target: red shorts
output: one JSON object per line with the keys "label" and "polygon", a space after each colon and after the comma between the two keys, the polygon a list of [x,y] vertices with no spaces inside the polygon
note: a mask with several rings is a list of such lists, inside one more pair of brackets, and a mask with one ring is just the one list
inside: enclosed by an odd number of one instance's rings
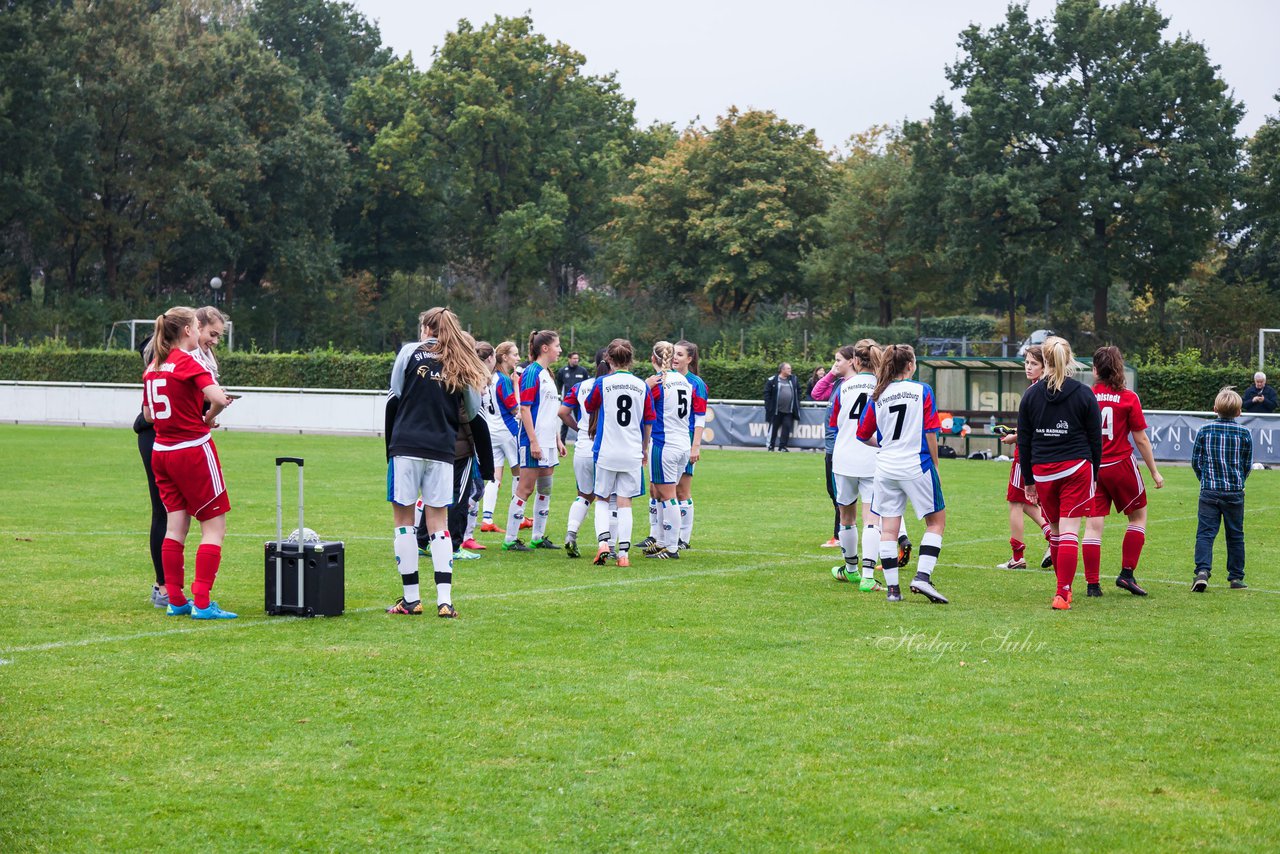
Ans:
{"label": "red shorts", "polygon": [[1024,483],[1019,461],[1016,458],[1012,464],[1006,496],[1007,502],[1035,505],[1027,499],[1024,488]]}
{"label": "red shorts", "polygon": [[162,502],[168,512],[184,511],[199,521],[205,521],[230,511],[230,504],[215,446],[210,440],[198,445],[170,450],[152,450],[152,468]]}
{"label": "red shorts", "polygon": [[1127,514],[1148,505],[1143,479],[1135,461],[1131,457],[1116,463],[1105,465],[1100,469],[1095,498],[1094,516],[1108,516],[1113,505],[1118,513]]}
{"label": "red shorts", "polygon": [[1053,523],[1062,518],[1079,518],[1093,515],[1095,487],[1091,462],[1087,460],[1071,460],[1060,462],[1037,464],[1033,466],[1033,474],[1041,508],[1047,521]]}

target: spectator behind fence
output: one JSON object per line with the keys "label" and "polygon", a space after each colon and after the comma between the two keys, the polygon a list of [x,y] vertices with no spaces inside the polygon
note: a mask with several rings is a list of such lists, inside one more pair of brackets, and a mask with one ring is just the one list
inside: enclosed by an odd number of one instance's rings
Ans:
{"label": "spectator behind fence", "polygon": [[1192,467],[1201,484],[1198,507],[1198,524],[1194,554],[1195,570],[1192,592],[1205,592],[1211,574],[1213,559],[1213,547],[1220,525],[1225,526],[1228,582],[1231,589],[1245,589],[1245,545],[1243,532],[1245,483],[1252,466],[1252,439],[1250,431],[1234,422],[1241,411],[1241,396],[1228,386],[1218,393],[1213,407],[1218,419],[1205,425],[1196,433],[1192,453]]}
{"label": "spectator behind fence", "polygon": [[770,426],[768,450],[789,451],[789,441],[793,425],[799,418],[800,390],[798,380],[792,372],[792,366],[784,361],[779,367],[778,373],[766,381],[764,391],[764,400],[767,420]]}
{"label": "spectator behind fence", "polygon": [[1254,374],[1254,384],[1246,389],[1242,395],[1244,412],[1254,414],[1262,414],[1273,413],[1277,410],[1278,398],[1276,390],[1267,384],[1267,378],[1265,373],[1260,371]]}

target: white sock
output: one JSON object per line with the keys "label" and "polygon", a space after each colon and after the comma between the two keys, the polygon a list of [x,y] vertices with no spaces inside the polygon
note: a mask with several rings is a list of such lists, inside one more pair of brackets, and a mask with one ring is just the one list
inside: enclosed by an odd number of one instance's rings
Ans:
{"label": "white sock", "polygon": [[411,526],[395,527],[393,544],[396,561],[402,580],[404,598],[407,603],[420,600],[418,569],[418,551],[415,527]]}
{"label": "white sock", "polygon": [[681,519],[679,503],[674,499],[662,503],[661,510],[662,523],[660,540],[668,552],[678,552],[678,533]]}
{"label": "white sock", "polygon": [[874,571],[879,553],[880,537],[880,532],[878,527],[874,525],[865,525],[862,534],[862,548],[861,553],[863,557],[862,561],[861,574],[863,578],[874,578]]}
{"label": "white sock", "polygon": [[631,507],[619,507],[617,512],[618,524],[618,551],[620,555],[626,553],[630,548],[633,525],[633,511]]}
{"label": "white sock", "polygon": [[505,543],[511,543],[515,541],[519,533],[520,525],[523,522],[525,502],[513,495],[509,506],[508,517],[504,539]]}
{"label": "white sock", "polygon": [[694,518],[694,505],[692,499],[681,502],[681,525],[679,539],[687,543],[691,542]]}
{"label": "white sock", "polygon": [[619,540],[618,533],[618,510],[617,497],[616,494],[610,496],[608,503],[610,514],[609,531],[611,544],[616,544]]}
{"label": "white sock", "polygon": [[926,531],[922,536],[919,551],[919,556],[917,560],[917,571],[928,576],[932,574],[937,562],[942,542],[942,535]]}
{"label": "white sock", "polygon": [[498,495],[499,487],[497,482],[490,481],[486,483],[484,490],[483,521],[487,524],[492,523]]}
{"label": "white sock", "polygon": [[846,566],[846,571],[856,570],[858,565],[858,534],[856,529],[852,526],[840,525],[838,537]]}
{"label": "white sock", "polygon": [[611,527],[613,520],[613,513],[610,509],[608,501],[604,501],[597,497],[594,503],[595,511],[595,526],[598,542],[609,545],[612,541]]}
{"label": "white sock", "polygon": [[567,535],[567,539],[576,541],[578,532],[591,504],[585,499],[578,495],[572,504],[568,514]]}
{"label": "white sock", "polygon": [[881,561],[886,585],[895,586],[899,584],[899,571],[897,565],[897,541],[887,542],[881,539],[879,548]]}
{"label": "white sock", "polygon": [[545,537],[549,517],[550,495],[538,493],[535,498],[532,540],[539,540]]}
{"label": "white sock", "polygon": [[660,502],[653,498],[649,498],[649,518],[650,532],[649,536],[656,540],[660,538],[661,534],[661,529]]}
{"label": "white sock", "polygon": [[464,534],[464,541],[473,539],[473,535],[478,521],[479,509],[478,503],[474,499],[469,502],[468,519]]}
{"label": "white sock", "polygon": [[418,530],[422,530],[425,526],[424,522],[425,514],[424,504],[421,498],[419,498],[416,503],[415,507],[414,524]]}
{"label": "white sock", "polygon": [[442,530],[431,535],[430,544],[430,551],[433,565],[438,605],[451,604],[451,582],[453,566],[452,546],[450,536],[447,530]]}

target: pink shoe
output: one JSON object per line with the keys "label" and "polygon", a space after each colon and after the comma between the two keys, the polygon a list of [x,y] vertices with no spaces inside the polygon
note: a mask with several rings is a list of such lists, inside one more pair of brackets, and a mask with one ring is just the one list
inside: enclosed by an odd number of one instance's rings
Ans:
{"label": "pink shoe", "polygon": [[468,538],[461,544],[461,548],[473,551],[486,550],[486,546],[478,542],[473,538]]}

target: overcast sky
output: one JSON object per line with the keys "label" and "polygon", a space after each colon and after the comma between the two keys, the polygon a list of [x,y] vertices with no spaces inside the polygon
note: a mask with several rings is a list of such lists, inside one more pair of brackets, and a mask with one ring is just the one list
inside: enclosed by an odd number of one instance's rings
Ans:
{"label": "overcast sky", "polygon": [[[958,34],[971,22],[988,28],[1003,20],[1008,3],[1003,0],[907,0],[892,4],[877,0],[743,0],[733,3],[704,0],[650,0],[645,4],[573,0],[352,0],[362,13],[379,23],[383,40],[401,56],[411,51],[418,68],[429,66],[433,51],[462,17],[477,25],[493,18],[531,13],[537,31],[584,54],[589,74],[617,73],[623,93],[635,101],[638,123],[710,124],[729,107],[771,109],[785,119],[815,129],[827,148],[841,146],[849,136],[873,125],[927,117],[934,97],[949,92],[943,68],[956,60]],[[1187,34],[1207,47],[1208,55],[1248,111],[1238,131],[1250,135],[1266,117],[1280,112],[1273,97],[1280,89],[1280,2],[1266,0],[1159,0],[1158,7],[1171,22],[1165,35]],[[1030,0],[1032,17],[1049,17],[1055,4],[1050,0]]]}

